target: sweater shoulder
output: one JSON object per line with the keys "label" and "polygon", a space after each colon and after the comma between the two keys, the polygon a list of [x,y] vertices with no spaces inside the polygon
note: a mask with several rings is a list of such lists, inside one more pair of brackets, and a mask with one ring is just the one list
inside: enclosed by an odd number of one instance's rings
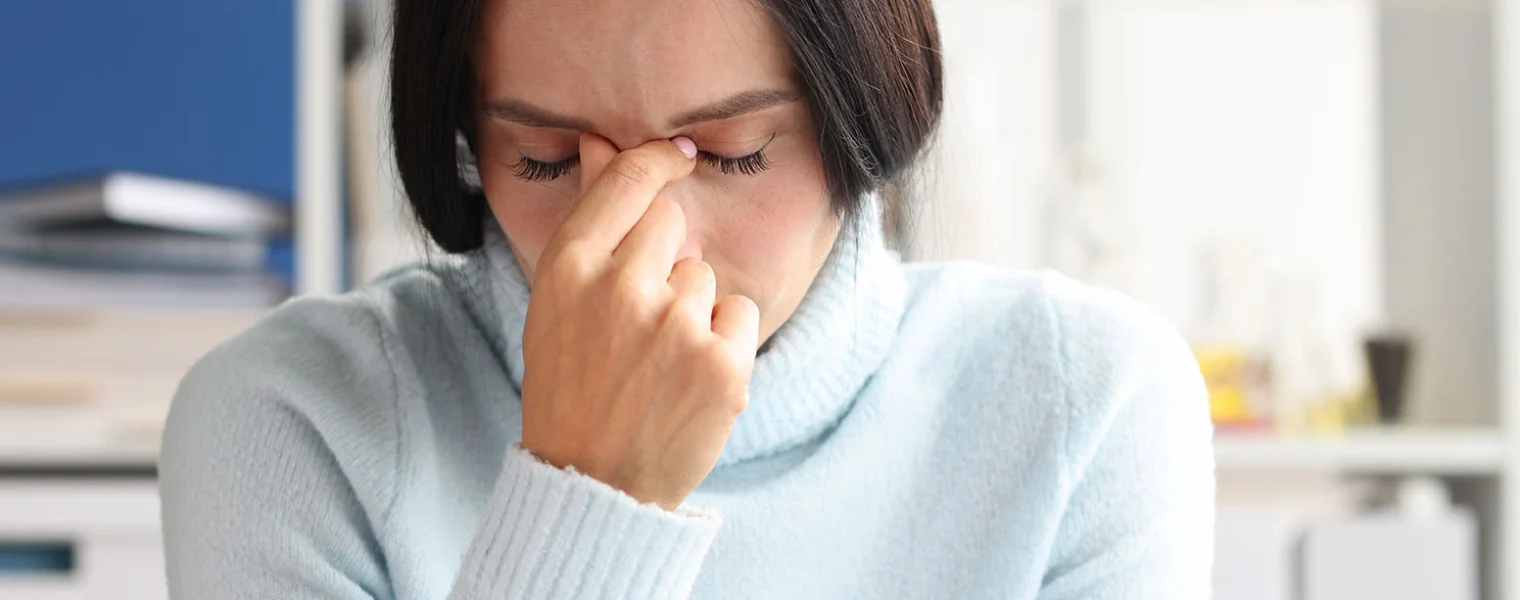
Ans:
{"label": "sweater shoulder", "polygon": [[[445,321],[462,319],[463,305],[455,298],[459,293],[447,270],[420,264],[394,269],[372,282],[341,295],[297,297],[283,303],[250,328],[214,348],[193,367],[181,386],[204,383],[228,390],[264,390],[293,402],[318,401],[329,403],[353,398],[357,393],[335,393],[344,390],[376,392],[397,368],[410,366],[405,355],[406,335],[447,325]],[[300,387],[315,387],[331,393],[311,395],[289,393]],[[356,401],[374,402],[372,397]]]}
{"label": "sweater shoulder", "polygon": [[1047,322],[1081,330],[1097,326],[1104,327],[1121,326],[1125,332],[1142,331],[1175,337],[1175,331],[1158,315],[1137,301],[1121,293],[1081,282],[1049,269],[1016,270],[965,261],[906,263],[905,271],[909,281],[910,297],[923,307],[1000,312],[1015,320]]}
{"label": "sweater shoulder", "polygon": [[1045,331],[1053,322],[1047,297],[1051,286],[1060,276],[1048,271],[1010,270],[972,262],[939,262],[911,263],[904,266],[909,286],[909,297],[906,317],[911,320],[955,318],[966,325],[980,324],[984,327],[969,327],[973,330],[992,328],[1024,338]]}
{"label": "sweater shoulder", "polygon": [[1179,332],[1154,311],[1122,293],[1086,284],[1049,270],[1009,270],[969,262],[915,263],[906,267],[910,290],[907,320],[955,321],[954,326],[939,328],[958,344],[984,345],[987,351],[1026,354],[1031,346],[1048,350],[1052,366],[1062,367],[1072,384],[1120,370],[1129,365],[1150,365],[1158,353],[1164,361],[1181,359],[1182,367],[1191,364],[1191,352]]}
{"label": "sweater shoulder", "polygon": [[911,292],[907,322],[927,324],[920,334],[942,339],[952,355],[960,356],[964,372],[997,390],[1043,391],[1021,398],[999,398],[1017,412],[1031,395],[1042,396],[1034,401],[1063,403],[1066,445],[1076,455],[1086,454],[1125,411],[1178,410],[1178,406],[1158,406],[1167,403],[1188,404],[1183,409],[1205,411],[1201,378],[1190,348],[1175,327],[1149,308],[1124,294],[1076,281],[1053,271],[1014,271],[976,264],[952,262],[911,265],[908,270]]}
{"label": "sweater shoulder", "polygon": [[[1050,273],[1012,273],[986,267],[947,265],[927,267],[915,276],[918,315],[937,314],[952,338],[972,340],[970,350],[947,349],[920,359],[932,364],[942,356],[957,356],[959,375],[943,401],[940,439],[953,438],[961,457],[971,457],[947,481],[979,481],[999,498],[1035,498],[1013,511],[1040,506],[1040,519],[1051,524],[1041,589],[1063,597],[1202,597],[1208,578],[1195,575],[1209,563],[1214,487],[1212,436],[1205,386],[1189,346],[1165,319],[1127,296]],[[1118,577],[1118,573],[1147,573],[1145,577]],[[932,369],[913,370],[920,380]],[[1005,535],[1030,535],[1026,528]]]}
{"label": "sweater shoulder", "polygon": [[[289,462],[285,468],[337,467],[375,515],[386,511],[393,496],[404,408],[398,405],[416,380],[412,356],[419,356],[420,346],[458,326],[465,310],[448,271],[434,266],[416,265],[397,269],[356,290],[336,296],[294,298],[277,307],[253,326],[219,345],[195,363],[180,383],[172,403],[160,460],[168,478],[177,472],[198,472],[215,463],[267,463],[275,456]],[[432,339],[418,333],[432,331]]]}
{"label": "sweater shoulder", "polygon": [[1084,464],[1116,429],[1126,429],[1139,422],[1158,424],[1164,429],[1154,433],[1161,437],[1207,430],[1207,397],[1199,368],[1191,348],[1177,328],[1152,309],[1121,293],[1077,282],[1062,276],[1049,277],[1045,293],[1058,337],[1056,361],[1062,366],[1068,416],[1067,456],[1073,463]]}
{"label": "sweater shoulder", "polygon": [[[298,463],[362,454],[390,453],[389,425],[395,394],[390,356],[373,309],[358,296],[353,294],[337,297],[304,297],[286,301],[250,328],[215,347],[195,363],[178,385],[166,426],[161,459],[165,476],[172,479],[176,471],[203,472],[202,463],[264,464],[268,457],[296,453],[290,459]],[[388,473],[349,473],[384,489],[390,486]],[[305,468],[317,465],[295,464],[286,467]],[[303,440],[298,446],[291,446],[291,439]]]}

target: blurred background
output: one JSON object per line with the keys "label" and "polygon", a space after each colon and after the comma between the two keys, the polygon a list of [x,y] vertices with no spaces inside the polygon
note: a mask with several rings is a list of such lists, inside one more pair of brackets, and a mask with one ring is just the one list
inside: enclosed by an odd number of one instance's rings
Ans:
{"label": "blurred background", "polygon": [[[1018,269],[1052,269],[1135,296],[1177,325],[1191,339],[1210,388],[1220,486],[1215,595],[1222,600],[1447,599],[1520,600],[1520,234],[1520,1],[1494,0],[937,0],[947,71],[947,111],[938,145],[909,190],[914,208],[896,218],[897,244],[910,260],[971,259]],[[429,251],[407,218],[389,154],[385,90],[387,1],[56,0],[6,4],[0,11],[0,599],[165,599],[154,480],[158,436],[177,380],[196,358],[292,294],[339,292]]]}

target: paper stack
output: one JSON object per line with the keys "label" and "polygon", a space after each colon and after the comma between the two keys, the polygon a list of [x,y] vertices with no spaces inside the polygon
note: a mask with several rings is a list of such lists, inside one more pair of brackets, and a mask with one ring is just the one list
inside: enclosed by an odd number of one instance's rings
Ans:
{"label": "paper stack", "polygon": [[132,173],[114,173],[99,177],[32,187],[0,195],[0,308],[243,308],[272,306],[287,294],[284,280],[291,273],[288,209],[276,202],[239,190]]}
{"label": "paper stack", "polygon": [[109,440],[156,436],[179,379],[201,354],[255,322],[267,310],[288,296],[293,262],[288,241],[289,211],[283,204],[240,190],[133,173],[115,173],[0,192],[0,441],[0,453],[32,453],[38,456],[71,455],[59,448],[110,448]]}

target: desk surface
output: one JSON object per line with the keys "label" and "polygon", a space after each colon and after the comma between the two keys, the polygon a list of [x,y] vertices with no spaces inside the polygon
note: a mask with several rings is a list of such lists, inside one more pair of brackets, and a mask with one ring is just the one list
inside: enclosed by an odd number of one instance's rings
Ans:
{"label": "desk surface", "polygon": [[49,471],[136,471],[151,472],[156,469],[160,440],[156,435],[118,433],[110,434],[72,430],[62,430],[48,433],[33,431],[21,436],[0,435],[0,472],[9,471],[44,472]]}

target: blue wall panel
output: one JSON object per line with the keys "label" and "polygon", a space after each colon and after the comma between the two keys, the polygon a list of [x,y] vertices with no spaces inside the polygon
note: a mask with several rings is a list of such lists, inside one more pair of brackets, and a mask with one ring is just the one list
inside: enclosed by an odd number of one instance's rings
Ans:
{"label": "blue wall panel", "polygon": [[0,3],[0,188],[96,171],[123,169],[240,187],[289,200],[293,190],[294,110],[294,2],[277,0],[18,0]]}

